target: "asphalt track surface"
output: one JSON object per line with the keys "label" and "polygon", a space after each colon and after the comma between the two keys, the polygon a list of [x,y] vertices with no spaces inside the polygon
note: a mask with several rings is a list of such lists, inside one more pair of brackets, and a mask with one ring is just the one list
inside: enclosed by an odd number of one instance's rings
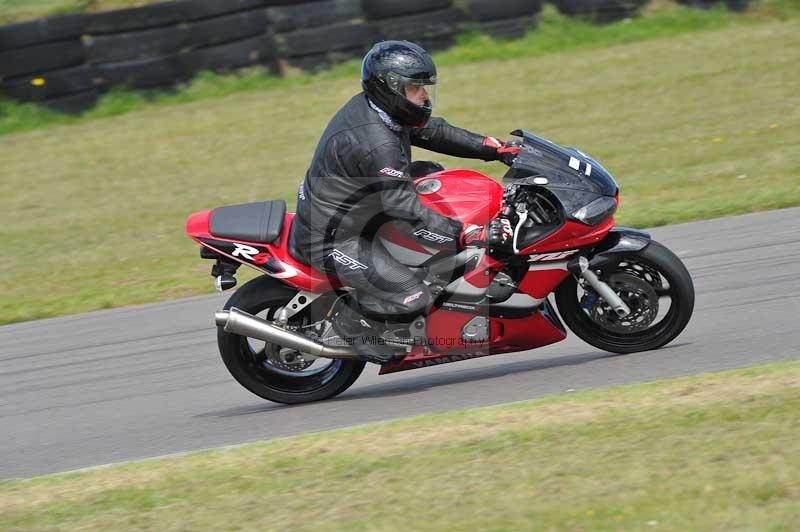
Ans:
{"label": "asphalt track surface", "polygon": [[0,479],[26,477],[127,460],[362,424],[419,414],[523,400],[549,394],[699,373],[800,357],[800,207],[653,229],[653,236],[679,254],[694,277],[697,295],[695,314],[686,331],[665,349],[617,357],[597,350],[573,336],[560,344],[524,353],[484,358],[378,377],[376,366],[369,365],[355,385],[337,399],[305,405],[285,406],[267,402],[242,389],[227,372],[217,354],[213,314],[230,294],[214,295],[0,327]]}

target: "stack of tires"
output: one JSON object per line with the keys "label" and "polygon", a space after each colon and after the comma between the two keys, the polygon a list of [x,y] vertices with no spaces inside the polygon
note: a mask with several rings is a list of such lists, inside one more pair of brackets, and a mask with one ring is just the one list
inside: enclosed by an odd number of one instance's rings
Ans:
{"label": "stack of tires", "polygon": [[88,62],[95,73],[99,88],[103,91],[115,86],[128,86],[141,89],[162,88],[171,86],[187,77],[178,54],[187,46],[187,31],[183,23],[183,13],[180,4],[171,2],[142,7],[87,14],[84,19],[84,41]]}
{"label": "stack of tires", "polygon": [[278,72],[278,50],[274,35],[269,25],[263,6],[284,3],[288,0],[227,0],[223,2],[216,0],[189,0],[186,10],[188,52],[184,53],[183,63],[186,72],[190,77],[203,70],[222,72],[258,65],[266,66],[274,72]]}
{"label": "stack of tires", "polygon": [[646,4],[648,0],[555,0],[556,6],[561,13],[570,16],[579,17],[600,24],[604,24],[630,18],[636,15],[640,8]]}
{"label": "stack of tires", "polygon": [[214,0],[191,0],[187,2],[172,2],[86,15],[84,40],[88,60],[102,89],[118,86],[127,86],[139,89],[162,89],[172,87],[202,70],[218,71],[260,64],[275,64],[276,49],[273,37],[268,31],[262,0],[233,0],[225,3]]}
{"label": "stack of tires", "polygon": [[537,26],[538,14],[541,9],[541,0],[507,0],[500,2],[493,0],[467,0],[464,6],[474,29],[498,39],[509,39],[518,38]]}
{"label": "stack of tires", "polygon": [[459,30],[459,24],[462,18],[460,12],[454,8],[452,0],[362,0],[362,8],[367,19],[373,28],[375,40],[390,40],[395,39],[412,41],[429,50],[444,49],[455,44],[455,37]]}
{"label": "stack of tires", "polygon": [[340,61],[360,56],[372,38],[371,29],[363,20],[359,4],[360,0],[303,0],[290,5],[270,7],[266,9],[267,22],[275,30],[282,57],[290,65],[308,71],[315,72],[326,68]]}
{"label": "stack of tires", "polygon": [[[695,8],[708,9],[714,7],[723,1],[721,0],[676,0],[681,4]],[[733,11],[742,12],[747,10],[750,0],[725,0],[724,2],[729,10]]]}
{"label": "stack of tires", "polygon": [[84,51],[80,38],[82,31],[82,18],[76,14],[16,24],[0,27],[0,92],[9,97],[25,101],[41,102],[55,110],[63,112],[80,112],[94,105],[98,97],[90,70],[84,63]]}

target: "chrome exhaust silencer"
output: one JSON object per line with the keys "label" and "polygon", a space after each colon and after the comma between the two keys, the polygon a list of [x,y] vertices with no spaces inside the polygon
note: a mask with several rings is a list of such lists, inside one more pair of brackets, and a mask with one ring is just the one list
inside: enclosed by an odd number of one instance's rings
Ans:
{"label": "chrome exhaust silencer", "polygon": [[234,307],[229,310],[223,310],[215,313],[215,324],[228,332],[272,343],[318,357],[334,359],[343,359],[362,360],[361,356],[352,348],[341,346],[327,346],[312,340],[294,332],[286,330],[256,316],[251,315]]}

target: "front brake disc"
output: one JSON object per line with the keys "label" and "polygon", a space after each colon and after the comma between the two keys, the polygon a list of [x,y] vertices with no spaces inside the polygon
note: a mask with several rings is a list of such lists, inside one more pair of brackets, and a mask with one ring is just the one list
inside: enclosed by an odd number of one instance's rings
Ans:
{"label": "front brake disc", "polygon": [[593,305],[588,309],[591,319],[604,328],[617,333],[634,333],[648,328],[657,317],[659,307],[658,296],[654,288],[650,283],[638,276],[627,273],[615,273],[610,276],[607,282],[610,286],[630,308],[630,314],[624,317],[618,316],[605,301],[600,298],[596,298]]}
{"label": "front brake disc", "polygon": [[662,278],[658,270],[646,264],[626,259],[617,264],[616,273],[626,273],[640,278],[646,281],[657,291],[665,288]]}

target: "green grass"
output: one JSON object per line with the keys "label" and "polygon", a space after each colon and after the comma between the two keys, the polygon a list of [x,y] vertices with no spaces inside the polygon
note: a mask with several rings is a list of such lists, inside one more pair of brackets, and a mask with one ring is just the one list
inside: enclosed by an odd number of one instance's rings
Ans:
{"label": "green grass", "polygon": [[58,529],[81,530],[437,530],[756,530],[791,531],[800,527],[800,362],[788,362],[701,376],[577,393],[506,405],[424,416],[381,424],[300,436],[226,449],[144,461],[81,472],[0,483],[0,528],[4,530]]}
{"label": "green grass", "polygon": [[[226,204],[275,198],[285,198],[293,209],[295,193],[326,121],[358,89],[358,80],[350,77],[232,94],[179,105],[149,107],[132,113],[4,136],[0,146],[0,202],[0,238],[6,251],[6,273],[1,278],[0,322],[11,322],[198,294],[210,291],[209,263],[198,259],[197,248],[182,232],[188,213]],[[611,46],[500,61],[485,61],[441,67],[441,114],[459,126],[500,137],[521,126],[557,142],[577,146],[599,159],[618,179],[623,193],[618,222],[640,227],[800,205],[800,82],[800,19],[790,19]],[[499,178],[505,168],[496,163],[470,162],[419,151],[416,158],[437,158],[450,167],[472,167]]]}
{"label": "green grass", "polygon": [[[511,41],[499,41],[473,32],[459,36],[459,45],[436,55],[437,65],[450,66],[489,60],[505,61],[517,58],[536,57],[573,50],[594,48],[735,26],[749,25],[770,20],[782,20],[800,15],[800,0],[765,0],[753,5],[747,14],[730,13],[724,7],[708,10],[691,9],[663,0],[651,2],[642,17],[602,26],[559,15],[553,6],[547,5],[541,13],[539,27],[522,38]],[[40,106],[0,98],[0,135],[43,128],[51,125],[80,123],[148,108],[168,106],[219,97],[240,92],[260,91],[313,84],[358,76],[360,62],[355,60],[318,75],[306,75],[288,67],[286,77],[279,78],[262,69],[247,70],[235,76],[205,73],[184,86],[178,93],[164,93],[147,98],[139,92],[118,88],[103,97],[99,106],[79,117],[62,115]],[[94,2],[93,7],[109,6],[101,2]],[[129,4],[134,2],[121,0],[116,4]]]}
{"label": "green grass", "polygon": [[154,108],[165,107],[223,97],[231,94],[305,86],[323,82],[330,79],[341,79],[346,77],[340,74],[344,68],[349,73],[353,66],[349,64],[324,74],[315,76],[294,73],[286,77],[278,77],[259,67],[244,69],[234,75],[223,75],[210,72],[202,72],[189,83],[177,91],[171,92],[164,91],[148,94],[122,87],[118,87],[102,96],[98,105],[78,116],[61,114],[31,103],[23,103],[0,97],[0,135],[36,130],[56,125],[68,125],[85,124],[96,120]]}

